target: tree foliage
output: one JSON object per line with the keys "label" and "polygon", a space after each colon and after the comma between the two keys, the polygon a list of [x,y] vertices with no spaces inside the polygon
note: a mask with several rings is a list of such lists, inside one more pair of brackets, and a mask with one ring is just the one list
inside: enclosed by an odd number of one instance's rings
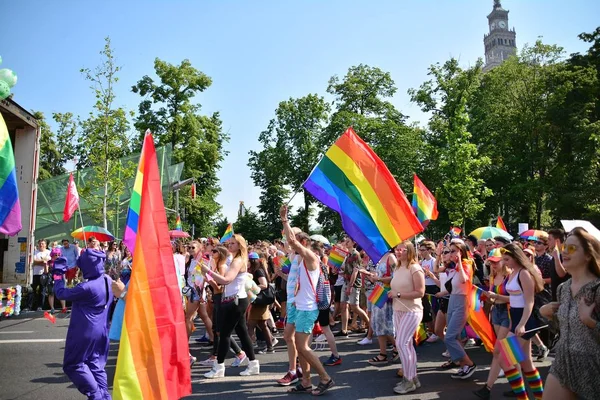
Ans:
{"label": "tree foliage", "polygon": [[44,114],[40,111],[33,111],[32,113],[40,128],[40,148],[39,171],[39,179],[42,180],[57,176],[65,173],[65,168],[63,167],[62,152],[50,127],[46,121]]}

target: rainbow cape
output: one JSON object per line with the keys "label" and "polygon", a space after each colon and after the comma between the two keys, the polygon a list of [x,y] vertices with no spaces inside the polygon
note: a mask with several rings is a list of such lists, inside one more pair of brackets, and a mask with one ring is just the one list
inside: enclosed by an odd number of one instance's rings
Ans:
{"label": "rainbow cape", "polygon": [[136,250],[132,265],[113,386],[113,396],[114,400],[145,399],[178,399],[191,394],[191,375],[189,362],[188,341],[183,311],[181,305],[181,294],[175,269],[169,236],[167,219],[162,197],[160,176],[152,134],[146,133],[142,155],[143,165],[143,183],[140,188],[139,227],[134,249]]}
{"label": "rainbow cape", "polygon": [[501,229],[507,232],[507,229],[505,225],[501,216],[498,216],[497,222],[496,224],[496,228]]}
{"label": "rainbow cape", "polygon": [[181,219],[179,215],[177,215],[175,226],[175,230],[182,231],[182,226]]}
{"label": "rainbow cape", "polygon": [[517,336],[512,335],[503,339],[498,342],[498,347],[500,355],[504,360],[506,365],[511,366],[516,365],[525,360],[526,357],[519,343]]}
{"label": "rainbow cape", "polygon": [[414,185],[412,202],[412,206],[415,213],[420,222],[423,222],[431,220],[436,220],[438,217],[437,202],[435,198],[432,194],[418,177],[415,173],[414,176]]}
{"label": "rainbow cape", "polygon": [[13,236],[22,230],[21,212],[16,175],[15,161],[11,142],[6,124],[0,113],[0,234],[4,234]]}
{"label": "rainbow cape", "polygon": [[[125,230],[123,238],[123,241],[133,255],[135,250],[136,238],[138,230],[138,225],[140,210],[141,198],[141,194],[144,177],[144,157],[146,140],[144,140],[141,152],[133,188],[131,195],[127,216]],[[149,130],[146,133],[147,136],[149,134]]]}
{"label": "rainbow cape", "polygon": [[[468,312],[468,323],[477,334],[482,341],[487,351],[492,353],[496,340],[496,336],[492,326],[481,305],[481,295],[483,294],[483,290],[474,285],[470,285],[468,298],[469,299]],[[472,270],[472,264],[471,267],[471,272]]]}
{"label": "rainbow cape", "polygon": [[385,287],[381,285],[376,285],[368,299],[372,304],[382,309],[388,299],[388,293],[391,289],[389,287]]}
{"label": "rainbow cape", "polygon": [[232,238],[234,233],[232,224],[230,223],[224,233],[221,239],[220,238],[220,243],[223,243]]}
{"label": "rainbow cape", "polygon": [[372,149],[356,134],[352,128],[348,128],[344,134],[330,147],[302,186],[319,201],[339,214],[345,231],[351,237],[364,249],[374,263],[378,262],[385,253],[406,239],[410,238],[423,231],[423,227],[414,213],[402,190],[387,167]]}
{"label": "rainbow cape", "polygon": [[336,272],[340,270],[344,261],[348,254],[349,253],[339,247],[333,246],[330,252],[328,259],[327,264],[332,270]]}

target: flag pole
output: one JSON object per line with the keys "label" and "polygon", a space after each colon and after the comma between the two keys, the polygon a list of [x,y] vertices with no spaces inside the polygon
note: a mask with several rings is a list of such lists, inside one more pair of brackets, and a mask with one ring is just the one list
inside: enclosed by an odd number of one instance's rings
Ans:
{"label": "flag pole", "polygon": [[80,207],[80,202],[78,202],[78,209],[80,217],[82,233],[83,233],[84,241],[84,246],[87,246],[87,241],[83,223],[82,215]]}

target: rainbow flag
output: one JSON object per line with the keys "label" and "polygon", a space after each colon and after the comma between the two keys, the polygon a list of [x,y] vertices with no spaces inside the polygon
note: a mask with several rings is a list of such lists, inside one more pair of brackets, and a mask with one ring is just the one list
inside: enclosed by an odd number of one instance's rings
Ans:
{"label": "rainbow flag", "polygon": [[336,246],[333,246],[330,252],[328,259],[327,265],[334,271],[339,271],[341,268],[344,261],[348,254],[349,253]]}
{"label": "rainbow flag", "polygon": [[500,355],[504,360],[506,365],[512,366],[516,365],[525,360],[526,357],[519,343],[517,336],[511,335],[499,341],[498,348]]}
{"label": "rainbow flag", "polygon": [[417,346],[419,345],[428,338],[427,332],[423,323],[420,323],[415,333],[414,339]]}
{"label": "rainbow flag", "polygon": [[431,220],[436,220],[438,217],[437,202],[435,198],[432,194],[418,177],[415,173],[414,175],[414,184],[412,206],[415,213],[420,222],[423,222]]}
{"label": "rainbow flag", "polygon": [[273,260],[276,266],[280,268],[282,268],[281,269],[283,273],[288,274],[291,268],[291,262],[287,256],[283,255],[278,257],[277,257]]}
{"label": "rainbow flag", "polygon": [[410,238],[423,231],[423,227],[414,213],[402,190],[384,163],[370,147],[356,134],[352,128],[348,128],[344,134],[331,146],[302,186],[319,201],[339,214],[345,231],[351,237],[364,249],[374,263],[378,262],[384,254],[404,240]]}
{"label": "rainbow flag", "polygon": [[136,251],[131,271],[113,387],[113,396],[114,400],[145,399],[178,399],[191,394],[191,375],[189,362],[188,343],[184,315],[181,305],[181,294],[175,270],[168,230],[168,224],[161,191],[161,183],[156,153],[151,133],[147,133],[144,140],[143,155],[143,183],[140,189],[139,228],[135,244]]}
{"label": "rainbow flag", "polygon": [[390,288],[380,285],[376,285],[368,299],[372,304],[382,309],[388,299],[388,293]]}
{"label": "rainbow flag", "polygon": [[501,229],[507,232],[507,229],[505,225],[501,216],[498,216],[497,222],[496,224],[496,228]]}
{"label": "rainbow flag", "polygon": [[220,243],[223,243],[232,238],[234,233],[233,230],[232,224],[230,223],[227,228],[223,236],[220,240]]}
{"label": "rainbow flag", "polygon": [[182,231],[182,226],[181,219],[179,215],[177,215],[175,226],[175,230]]}
{"label": "rainbow flag", "polygon": [[462,229],[458,227],[452,227],[450,230],[449,235],[454,238],[459,238],[462,231]]}
{"label": "rainbow flag", "polygon": [[468,323],[477,334],[482,341],[487,351],[492,353],[496,340],[496,336],[492,326],[481,305],[481,295],[483,294],[483,290],[474,285],[471,284],[468,297],[469,301],[468,314]]}
{"label": "rainbow flag", "polygon": [[[144,177],[144,158],[145,150],[143,146],[142,148],[133,188],[131,195],[129,207],[127,215],[125,230],[123,238],[123,241],[130,251],[132,255],[134,254],[138,229],[138,223],[140,211],[141,195]],[[146,133],[147,136],[151,131],[147,130]],[[145,139],[143,145],[145,147],[146,140]]]}
{"label": "rainbow flag", "polygon": [[471,304],[473,308],[473,309],[476,313],[482,309],[481,302],[482,304],[481,295],[483,294],[483,290],[480,288],[474,285],[472,290],[471,293]]}
{"label": "rainbow flag", "polygon": [[16,175],[15,161],[11,142],[6,124],[0,113],[0,233],[13,236],[22,230],[21,213]]}

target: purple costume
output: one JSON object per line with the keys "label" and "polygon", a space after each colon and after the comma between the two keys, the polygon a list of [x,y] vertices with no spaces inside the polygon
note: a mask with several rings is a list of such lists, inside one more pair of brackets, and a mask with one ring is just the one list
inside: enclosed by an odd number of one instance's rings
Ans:
{"label": "purple costume", "polygon": [[65,373],[80,391],[90,399],[99,400],[111,399],[108,389],[107,378],[105,367],[109,350],[108,325],[108,310],[113,298],[110,277],[104,274],[104,264],[106,256],[103,252],[92,249],[86,249],[78,259],[78,265],[86,281],[73,288],[65,288],[65,282],[62,276],[67,268],[66,259],[61,257],[55,260],[53,273],[55,281],[55,293],[58,299],[72,301],[72,312],[66,340],[63,367]]}

